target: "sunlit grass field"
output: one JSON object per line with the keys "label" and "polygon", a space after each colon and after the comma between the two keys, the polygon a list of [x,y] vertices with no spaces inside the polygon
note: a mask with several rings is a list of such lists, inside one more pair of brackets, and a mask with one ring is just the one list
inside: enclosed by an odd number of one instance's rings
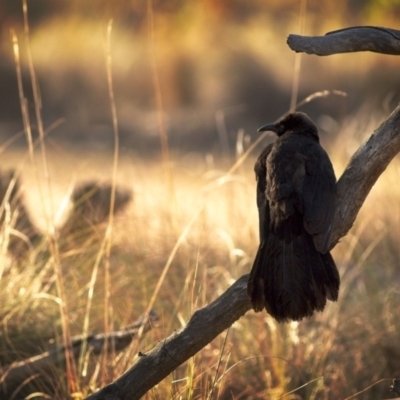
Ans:
{"label": "sunlit grass field", "polygon": [[[60,256],[47,258],[33,250],[29,257],[18,262],[9,258],[4,244],[10,232],[5,222],[2,228],[2,256],[0,288],[1,319],[0,336],[2,366],[44,351],[54,342],[61,342],[63,326],[68,325],[71,335],[117,329],[128,325],[148,308],[157,284],[161,285],[155,297],[154,308],[160,318],[152,330],[121,353],[93,360],[88,369],[82,364],[77,364],[79,389],[75,398],[80,398],[116,378],[133,362],[138,351],[145,352],[186,323],[194,310],[207,304],[219,296],[238,278],[249,271],[258,245],[258,227],[253,166],[258,149],[252,152],[232,173],[227,173],[242,154],[223,159],[209,154],[172,154],[168,166],[165,161],[124,154],[119,159],[117,183],[133,191],[133,199],[126,210],[115,217],[111,236],[100,230],[99,239],[88,246],[76,243],[64,250],[60,240]],[[400,225],[399,197],[400,164],[396,158],[372,190],[352,229],[333,251],[342,279],[339,301],[328,305],[323,312],[298,323],[278,324],[265,313],[249,312],[230,328],[148,393],[145,399],[275,399],[280,397],[296,399],[332,399],[347,398],[385,379],[356,397],[361,399],[390,398],[390,380],[400,375],[398,334],[400,327],[399,309],[400,287],[398,282]],[[79,154],[49,147],[47,156],[51,177],[44,177],[39,161],[36,167],[28,159],[21,165],[25,154],[6,150],[3,154],[3,168],[20,166],[25,198],[33,220],[46,231],[45,209],[61,215],[72,183],[88,179],[111,179],[112,156],[108,154]],[[345,120],[333,137],[322,139],[339,177],[352,153],[379,124],[381,116],[364,113]],[[54,389],[36,387],[36,398],[68,398],[66,379],[62,371],[54,374]],[[110,254],[104,251],[102,237],[113,243]],[[57,289],[58,273],[62,275],[63,297]],[[67,316],[60,313],[60,303],[66,306]],[[165,279],[158,281],[167,267]]]}
{"label": "sunlit grass field", "polygon": [[[75,364],[76,378],[55,367],[46,383],[35,375],[7,394],[11,399],[81,399],[120,376],[135,360],[139,351],[144,353],[185,325],[194,311],[219,297],[233,282],[250,271],[258,244],[258,223],[253,166],[258,154],[270,137],[244,157],[254,133],[238,134],[235,154],[222,156],[218,151],[184,152],[171,147],[169,157],[156,149],[151,157],[141,153],[140,147],[122,148],[116,156],[96,143],[95,133],[79,150],[52,139],[51,131],[41,149],[38,144],[34,151],[0,142],[1,172],[11,168],[18,172],[29,217],[43,234],[44,242],[28,251],[22,259],[14,259],[7,248],[14,234],[9,204],[4,200],[0,209],[3,216],[0,233],[0,369],[43,352],[73,336],[115,331],[130,324],[151,307],[159,317],[153,328],[122,351],[92,357],[87,350]],[[319,400],[392,398],[389,387],[393,378],[400,377],[400,261],[400,162],[398,156],[375,184],[351,230],[332,251],[342,279],[338,303],[329,303],[324,311],[298,323],[279,324],[265,313],[248,313],[144,396],[145,400],[156,399],[290,399]],[[157,134],[155,113],[168,115],[168,110],[197,114],[196,106],[222,113],[222,107],[241,108],[248,92],[266,109],[275,105],[274,90],[290,88],[293,78],[294,55],[285,45],[288,26],[276,24],[276,32],[272,35],[273,18],[263,14],[235,27],[214,22],[195,8],[168,22],[165,17],[155,15],[155,53],[151,62],[151,35],[115,28],[111,48],[120,127],[130,133],[139,125],[142,134]],[[111,125],[104,59],[105,26],[90,17],[84,24],[79,12],[69,19],[51,18],[44,29],[32,32],[31,43],[36,67],[47,86],[51,119],[65,118],[65,131],[76,139],[79,133],[67,131],[70,121],[79,123]],[[70,213],[70,197],[75,185],[88,180],[110,182],[133,192],[130,205],[99,227],[92,239],[84,242],[59,234]],[[321,141],[332,160],[338,179],[352,155],[389,113],[390,92],[387,103],[374,108],[368,103],[346,118],[346,106],[331,118],[323,115],[317,122],[324,132]],[[299,89],[335,89],[340,77],[350,81],[355,75],[365,76],[382,65],[376,55],[358,55],[354,58],[304,59]],[[322,32],[340,27],[340,21],[325,19],[314,13],[306,32]],[[298,9],[293,14],[290,30],[295,32],[298,26]],[[154,98],[162,94],[166,111],[155,105]],[[186,125],[203,123],[201,113]],[[161,87],[152,86],[157,72]],[[253,83],[247,86],[241,81],[245,75]],[[25,47],[20,61],[26,69]],[[74,100],[63,110],[65,98]],[[372,88],[380,84],[364,79]],[[151,113],[151,124],[143,117]],[[17,29],[21,46],[23,33]]]}

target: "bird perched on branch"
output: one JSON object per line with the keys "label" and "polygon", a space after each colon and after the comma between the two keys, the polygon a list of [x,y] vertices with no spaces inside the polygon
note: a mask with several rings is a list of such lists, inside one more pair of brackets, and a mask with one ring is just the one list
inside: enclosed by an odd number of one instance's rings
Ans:
{"label": "bird perched on branch", "polygon": [[305,113],[294,112],[275,123],[263,126],[257,131],[274,131],[278,137],[275,142],[266,146],[257,160],[255,167],[257,183],[257,202],[259,214],[260,244],[250,275],[247,290],[254,310],[258,312],[264,309],[280,323],[312,316],[314,311],[323,311],[327,300],[336,301],[338,297],[340,278],[334,261],[329,252],[331,231],[336,201],[336,179],[332,165],[327,154],[320,145],[317,127]]}

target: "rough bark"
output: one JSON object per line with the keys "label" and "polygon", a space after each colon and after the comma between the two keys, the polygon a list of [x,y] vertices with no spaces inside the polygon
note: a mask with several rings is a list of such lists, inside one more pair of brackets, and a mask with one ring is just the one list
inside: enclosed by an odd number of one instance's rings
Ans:
{"label": "rough bark", "polygon": [[149,390],[189,358],[195,354],[209,343],[219,334],[228,328],[252,307],[246,291],[248,275],[244,275],[213,302],[207,306],[195,311],[185,327],[179,331],[175,332],[169,337],[157,345],[149,352],[145,354],[141,353],[131,368],[114,382],[87,398],[87,400],[129,400],[139,399]]}
{"label": "rough bark", "polygon": [[[114,382],[87,398],[87,400],[117,400],[138,399],[159,382],[235,322],[251,308],[246,290],[248,275],[244,275],[225,292],[211,304],[196,311],[183,329],[173,334],[147,353],[138,357],[132,367]],[[333,233],[331,243],[331,248],[349,231],[365,199],[373,185],[392,159],[400,150],[400,105],[359,149],[353,156],[338,183],[339,198],[333,226]]]}
{"label": "rough bark", "polygon": [[313,54],[323,56],[341,53],[368,51],[386,54],[396,55],[400,55],[400,31],[393,29],[369,26],[362,26],[360,27],[352,27],[329,32],[323,36],[315,36],[311,37],[292,34],[288,36],[287,43],[291,49],[297,52],[304,52],[308,54]]}
{"label": "rough bark", "polygon": [[400,151],[400,105],[392,113],[357,151],[353,156],[343,174],[337,183],[339,200],[334,218],[333,231],[331,242],[331,249],[335,246],[341,237],[345,236],[352,226],[360,209],[372,187],[391,161]]}

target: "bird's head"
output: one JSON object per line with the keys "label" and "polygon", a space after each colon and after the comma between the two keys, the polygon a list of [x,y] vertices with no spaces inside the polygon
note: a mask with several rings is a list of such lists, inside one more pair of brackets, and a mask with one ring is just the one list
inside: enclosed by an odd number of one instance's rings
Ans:
{"label": "bird's head", "polygon": [[271,131],[276,132],[277,136],[281,136],[286,133],[290,132],[299,134],[307,136],[315,140],[319,141],[318,130],[316,126],[312,120],[304,113],[300,112],[295,112],[289,114],[283,118],[274,123],[265,125],[259,128],[257,132],[266,131]]}

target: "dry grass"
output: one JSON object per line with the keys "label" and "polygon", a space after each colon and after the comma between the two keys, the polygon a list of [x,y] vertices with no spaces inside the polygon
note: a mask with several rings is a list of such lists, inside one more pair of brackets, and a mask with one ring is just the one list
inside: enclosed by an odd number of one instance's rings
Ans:
{"label": "dry grass", "polygon": [[[395,160],[373,189],[353,229],[333,251],[343,279],[338,304],[329,304],[325,311],[306,321],[280,326],[266,314],[249,313],[149,393],[145,398],[205,398],[217,381],[212,397],[221,399],[276,398],[303,385],[308,384],[287,398],[324,399],[346,398],[382,378],[393,378],[400,373],[397,339],[399,328],[398,304],[400,289],[398,283],[399,235],[398,182],[400,171],[399,161]],[[172,191],[162,172],[162,163],[154,160],[121,158],[118,180],[130,183],[135,197],[128,210],[116,220],[110,264],[110,287],[109,310],[114,328],[126,325],[147,308],[160,275],[176,243],[180,243],[156,298],[155,307],[161,317],[158,325],[134,350],[144,351],[185,324],[193,310],[206,304],[223,292],[232,282],[250,269],[257,244],[257,217],[255,204],[252,160],[247,160],[231,177],[225,174],[232,162],[213,164],[212,158],[198,155],[172,155],[171,169],[173,180]],[[55,287],[55,273],[50,262],[34,256],[21,263],[3,263],[0,284],[2,364],[33,354],[46,347],[48,340],[61,337],[61,319],[57,302],[61,301]],[[62,271],[68,303],[71,334],[82,333],[85,319],[89,321],[89,331],[102,331],[104,321],[104,260],[100,265],[89,316],[87,312],[88,293],[94,267],[101,247],[79,248],[78,242],[74,250],[60,255]],[[355,143],[359,143],[378,123],[378,119],[364,114],[346,122],[329,148],[337,171],[342,170]],[[50,181],[55,193],[66,193],[71,176],[81,170],[83,163],[70,155],[62,161],[75,167],[67,172],[57,168],[58,157],[48,154],[50,167],[59,179]],[[123,353],[108,361],[107,374],[91,383],[93,388],[116,377],[131,361]],[[389,381],[384,381],[358,398],[373,398],[388,396]],[[103,160],[88,159],[84,162],[100,174],[108,168]],[[77,369],[82,393],[87,393],[90,376],[82,376],[82,370]],[[33,182],[26,181],[25,195],[29,197]],[[7,226],[3,226],[3,241],[7,233]],[[360,126],[359,121],[367,121],[366,126]]]}
{"label": "dry grass", "polygon": [[[227,174],[234,160],[215,160],[209,153],[171,154],[162,161],[125,155],[115,159],[106,153],[70,152],[48,141],[42,141],[41,154],[35,154],[32,147],[29,155],[2,150],[2,168],[13,167],[21,171],[24,196],[32,218],[48,239],[21,261],[10,258],[7,252],[13,219],[5,218],[0,233],[0,366],[42,352],[53,341],[63,344],[71,335],[108,330],[128,325],[147,309],[152,299],[160,318],[158,325],[145,337],[120,354],[97,360],[87,371],[83,363],[77,363],[75,376],[57,370],[50,386],[41,384],[19,388],[14,398],[19,398],[36,391],[29,398],[54,398],[80,398],[115,378],[132,362],[133,354],[139,350],[144,352],[185,324],[193,311],[215,299],[236,279],[250,270],[258,243],[258,227],[253,170],[255,151],[233,174]],[[346,398],[386,378],[357,398],[388,398],[389,379],[400,376],[400,348],[398,343],[400,287],[398,277],[400,227],[399,194],[400,163],[396,159],[379,180],[362,209],[354,227],[333,252],[342,277],[340,300],[312,318],[298,323],[279,325],[265,313],[249,313],[148,393],[145,399],[322,399]],[[113,230],[100,226],[96,240],[63,247],[53,231],[60,222],[71,185],[86,178],[106,180],[123,184],[135,193],[130,207],[113,221]],[[380,117],[364,109],[336,127],[335,137],[327,138],[325,143],[339,176],[350,157],[365,137],[377,126]],[[216,66],[219,49],[211,50],[207,43],[215,42],[213,34],[200,46],[193,46],[202,35],[205,27],[200,23],[201,30],[183,36],[192,59],[201,59],[201,50],[213,51],[200,67],[204,76]],[[270,40],[266,31],[245,28],[241,36],[254,54],[259,55],[265,49],[252,35]],[[226,92],[213,74],[200,96],[207,100]],[[175,85],[166,68],[160,83]],[[66,64],[53,59],[47,61],[41,57],[46,66]],[[40,46],[40,31],[33,42],[45,52],[50,46]],[[291,73],[292,64],[284,62],[289,71],[281,71],[285,78]],[[93,64],[92,53],[82,61]],[[272,46],[271,51],[280,54],[280,48]],[[145,74],[138,73],[135,77],[140,81]],[[111,243],[113,248],[109,254],[106,246]],[[43,33],[47,42],[53,36]],[[95,37],[89,31],[84,37]],[[163,90],[173,96],[174,90]],[[125,52],[114,57],[127,57]],[[164,173],[167,162],[169,174]],[[166,51],[175,51],[165,45]]]}

